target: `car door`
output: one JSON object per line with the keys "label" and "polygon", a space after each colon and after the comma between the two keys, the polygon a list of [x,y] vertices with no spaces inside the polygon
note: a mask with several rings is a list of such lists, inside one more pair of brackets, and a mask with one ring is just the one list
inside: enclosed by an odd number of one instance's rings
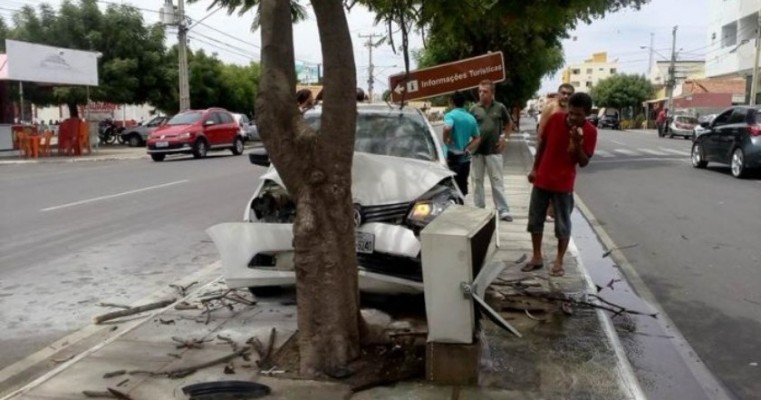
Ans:
{"label": "car door", "polygon": [[241,126],[237,123],[232,115],[228,112],[224,111],[220,111],[219,114],[222,121],[221,127],[222,133],[222,144],[232,144],[241,131]]}
{"label": "car door", "polygon": [[219,132],[221,125],[221,118],[216,111],[210,111],[204,118],[204,133],[209,143],[210,148],[221,144],[221,140]]}
{"label": "car door", "polygon": [[723,126],[716,138],[716,149],[715,147],[718,162],[729,164],[731,161],[732,154],[737,140],[745,129],[747,125],[748,112],[749,108],[738,107],[733,109],[732,115],[730,116],[728,124]]}
{"label": "car door", "polygon": [[711,124],[709,132],[702,135],[703,139],[702,143],[706,159],[709,161],[717,161],[722,162],[719,158],[718,142],[723,130],[728,126],[731,117],[734,110],[733,108],[724,111],[715,118]]}

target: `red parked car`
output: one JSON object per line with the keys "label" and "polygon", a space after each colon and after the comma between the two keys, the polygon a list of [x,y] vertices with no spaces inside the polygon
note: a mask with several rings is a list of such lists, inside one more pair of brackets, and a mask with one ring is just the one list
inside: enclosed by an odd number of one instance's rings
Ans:
{"label": "red parked car", "polygon": [[212,108],[205,110],[190,110],[177,114],[163,125],[152,132],[147,141],[147,151],[154,161],[163,161],[167,154],[191,154],[196,158],[204,158],[208,151],[223,150],[231,150],[234,155],[242,155],[244,148],[243,141],[239,134],[240,127],[229,112],[220,108]]}

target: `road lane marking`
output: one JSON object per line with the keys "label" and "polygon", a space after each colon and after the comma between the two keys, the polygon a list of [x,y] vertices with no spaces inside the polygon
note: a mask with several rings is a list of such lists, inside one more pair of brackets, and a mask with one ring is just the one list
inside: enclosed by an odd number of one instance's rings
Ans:
{"label": "road lane marking", "polygon": [[683,156],[689,156],[690,154],[688,152],[677,150],[660,147],[659,149],[666,152]]}
{"label": "road lane marking", "polygon": [[665,156],[669,154],[667,153],[655,150],[643,148],[639,148],[638,151],[643,152],[647,154],[658,156]]}
{"label": "road lane marking", "polygon": [[627,149],[614,149],[613,151],[616,153],[618,153],[630,156],[636,156],[639,154],[635,152]]}
{"label": "road lane marking", "polygon": [[186,178],[185,180],[181,180],[158,185],[151,186],[133,190],[99,197],[74,202],[56,206],[46,208],[39,210],[42,212],[47,212],[56,210],[80,205],[95,202],[114,198],[118,197],[142,192],[161,188],[179,184],[189,182]]}
{"label": "road lane marking", "polygon": [[611,139],[610,141],[618,145],[625,146],[626,144],[622,142],[614,140]]}
{"label": "road lane marking", "polygon": [[615,157],[615,155],[605,150],[595,150],[594,155],[595,156],[603,157],[604,158],[608,158]]}
{"label": "road lane marking", "polygon": [[663,157],[659,158],[651,157],[644,157],[640,158],[630,158],[608,159],[602,160],[602,159],[595,161],[595,164],[622,163],[647,162],[673,162],[690,164],[692,162],[690,160],[681,158],[673,157]]}

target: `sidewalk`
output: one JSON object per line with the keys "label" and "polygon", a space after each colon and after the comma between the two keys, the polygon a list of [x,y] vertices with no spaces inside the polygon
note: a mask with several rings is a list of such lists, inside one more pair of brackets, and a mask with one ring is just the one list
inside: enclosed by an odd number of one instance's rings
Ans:
{"label": "sidewalk", "polygon": [[[501,308],[503,316],[524,335],[521,339],[503,331],[484,318],[481,324],[483,328],[480,385],[476,387],[437,386],[423,381],[402,382],[390,387],[378,387],[349,396],[350,388],[343,383],[280,379],[261,374],[255,369],[255,354],[250,361],[238,358],[227,364],[233,368],[225,373],[225,363],[206,368],[179,379],[128,373],[108,378],[102,377],[107,372],[141,370],[165,372],[220,358],[234,351],[225,338],[229,338],[241,346],[253,337],[266,344],[272,328],[276,328],[275,348],[281,345],[296,331],[296,309],[292,302],[281,299],[260,299],[256,305],[234,304],[231,309],[223,308],[206,315],[203,309],[177,310],[174,304],[133,325],[114,324],[123,331],[71,359],[4,399],[24,400],[83,399],[82,390],[104,391],[110,387],[127,394],[133,399],[185,399],[180,389],[188,384],[221,380],[255,381],[270,386],[272,393],[265,399],[321,400],[350,398],[357,400],[381,399],[644,399],[615,336],[609,336],[610,328],[601,311],[589,309],[575,309],[570,317],[558,312],[543,313],[531,306],[532,319],[525,311],[506,311],[507,304],[498,297],[489,302]],[[522,264],[515,262],[532,251],[526,227],[530,187],[525,177],[533,160],[524,142],[518,139],[509,142],[504,172],[509,204],[515,221],[499,225],[500,249],[492,262],[508,263],[501,282],[534,277],[532,285],[539,291],[558,291],[577,297],[596,292],[577,256],[573,242],[565,261],[566,273],[563,278],[547,278],[548,267],[530,274],[519,271]],[[202,304],[200,300],[226,291],[224,284],[219,280],[197,290],[180,301],[192,305]],[[545,266],[554,255],[555,246],[552,228],[548,223],[545,238]],[[175,339],[206,341],[200,349],[177,349],[178,343]],[[510,295],[508,286],[492,285],[493,290]],[[490,189],[486,187],[487,205],[491,205]],[[249,293],[237,292],[250,299]]]}
{"label": "sidewalk", "polygon": [[0,152],[0,165],[25,164],[64,163],[95,161],[123,160],[148,158],[145,147],[139,147],[133,148],[120,145],[107,145],[93,150],[91,154],[86,154],[79,156],[57,156],[54,149],[51,157],[25,158],[17,151],[6,151]]}
{"label": "sidewalk", "polygon": [[629,132],[642,133],[650,135],[657,135],[657,129],[626,129],[623,131]]}

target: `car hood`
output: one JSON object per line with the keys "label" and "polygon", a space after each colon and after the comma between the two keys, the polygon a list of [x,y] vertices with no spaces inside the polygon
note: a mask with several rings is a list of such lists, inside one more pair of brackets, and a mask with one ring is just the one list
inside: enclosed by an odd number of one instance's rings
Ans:
{"label": "car hood", "polygon": [[193,125],[174,125],[170,126],[168,125],[161,127],[157,128],[153,133],[158,135],[171,136],[175,136],[181,133],[187,132]]}
{"label": "car hood", "polygon": [[[379,205],[400,203],[413,201],[417,199],[443,180],[456,174],[437,162],[417,160],[397,157],[355,152],[353,161],[352,174],[352,193],[354,202],[364,205]],[[260,179],[273,181],[281,186],[285,187],[277,171],[272,166],[269,171],[262,175]]]}

